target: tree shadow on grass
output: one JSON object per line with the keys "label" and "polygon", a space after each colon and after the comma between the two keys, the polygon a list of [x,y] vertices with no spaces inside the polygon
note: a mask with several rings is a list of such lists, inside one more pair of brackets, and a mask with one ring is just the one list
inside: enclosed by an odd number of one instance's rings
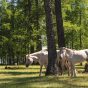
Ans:
{"label": "tree shadow on grass", "polygon": [[[37,66],[35,65],[33,66],[31,65],[32,66],[26,67],[26,66],[22,66],[22,67],[21,66],[8,66],[7,69],[6,66],[4,66],[2,68],[0,68],[1,70],[4,70],[5,69],[5,70],[25,70],[25,69],[36,69],[37,70],[40,69],[40,66],[39,65]],[[44,67],[42,69],[46,69]],[[39,66],[39,67],[38,66]]]}
{"label": "tree shadow on grass", "polygon": [[[10,78],[10,77],[8,78],[0,79],[0,88],[44,88],[42,87],[47,88],[52,88],[50,87],[57,88],[55,87],[60,88],[88,88],[88,85],[79,85],[81,84],[77,85],[76,82],[78,82],[82,83],[84,80],[85,78],[85,82],[88,82],[88,76],[80,76],[76,78],[72,78],[64,76],[57,77],[55,76],[46,76],[38,77],[40,76],[28,77],[27,78],[27,74],[29,76],[31,75],[32,76],[32,74],[35,75],[40,73],[38,72],[25,72],[25,69],[24,72],[20,72],[16,70],[17,71],[12,72],[14,71],[3,72],[0,72],[0,74],[5,74],[9,75],[7,74],[15,76],[16,75],[21,76],[19,75],[26,75],[26,77],[24,76],[23,78],[22,76],[20,77],[16,77]],[[38,68],[39,70],[39,67],[31,67],[31,65],[28,69],[28,70],[30,69],[34,69]]]}
{"label": "tree shadow on grass", "polygon": [[[15,75],[28,75],[35,74],[39,74],[39,72],[18,72],[12,71],[14,72],[0,72],[0,74],[4,74]],[[44,73],[44,72],[45,71],[41,72]]]}
{"label": "tree shadow on grass", "polygon": [[[74,83],[74,84],[71,82],[79,81],[85,78],[85,77],[70,78],[66,77],[62,77],[48,76],[44,76],[40,77],[30,77],[16,78],[11,79],[11,78],[7,80],[11,82],[5,83],[0,84],[0,88],[38,88],[36,87],[44,88],[42,87],[47,88],[48,87],[49,88],[53,87],[53,88],[57,87],[58,88],[88,88],[88,86],[86,85],[78,85]],[[88,77],[87,77],[85,81],[88,81]],[[61,86],[61,87],[58,86],[62,85]]]}

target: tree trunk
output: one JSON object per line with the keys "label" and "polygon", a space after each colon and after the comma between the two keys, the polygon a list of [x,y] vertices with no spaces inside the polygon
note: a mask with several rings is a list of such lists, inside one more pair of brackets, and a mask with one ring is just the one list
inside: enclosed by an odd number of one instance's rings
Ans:
{"label": "tree trunk", "polygon": [[48,67],[47,65],[46,75],[55,75],[57,73],[56,66],[55,64],[57,55],[56,51],[56,47],[55,42],[54,33],[52,21],[52,17],[50,5],[50,0],[44,0],[45,11],[46,17],[46,30],[47,38],[48,52]]}
{"label": "tree trunk", "polygon": [[55,8],[56,18],[57,28],[58,42],[58,47],[65,47],[65,42],[64,33],[63,22],[61,8],[61,0],[55,0]]}

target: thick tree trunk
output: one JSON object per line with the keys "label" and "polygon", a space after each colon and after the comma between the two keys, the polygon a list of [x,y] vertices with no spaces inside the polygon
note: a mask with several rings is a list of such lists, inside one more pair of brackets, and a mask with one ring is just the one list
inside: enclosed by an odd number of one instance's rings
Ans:
{"label": "thick tree trunk", "polygon": [[52,17],[50,5],[50,0],[44,0],[45,11],[46,17],[46,30],[47,38],[48,52],[48,67],[47,65],[46,75],[55,75],[57,72],[55,62],[56,64],[56,58],[57,56],[56,51],[56,47],[55,42],[54,33],[52,21]]}
{"label": "thick tree trunk", "polygon": [[56,18],[57,28],[58,42],[58,47],[65,47],[65,42],[64,33],[63,22],[61,8],[61,0],[55,0],[55,8]]}

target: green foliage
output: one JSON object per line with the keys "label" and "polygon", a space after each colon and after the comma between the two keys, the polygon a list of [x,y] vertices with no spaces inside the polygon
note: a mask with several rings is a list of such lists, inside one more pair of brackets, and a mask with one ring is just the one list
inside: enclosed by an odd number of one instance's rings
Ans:
{"label": "green foliage", "polygon": [[[87,39],[86,34],[87,33],[88,33],[88,30],[87,32],[85,26],[86,28],[88,25],[86,25],[87,19],[87,15],[86,14],[88,11],[87,12],[87,7],[88,3],[87,0],[83,1],[85,0],[68,0],[64,2],[64,0],[62,0],[62,9],[63,13],[64,25],[65,32],[66,42],[67,47],[78,49],[85,48],[87,48],[86,45],[87,47],[87,43],[86,42],[84,46],[84,44],[85,40],[84,42],[83,40]],[[84,47],[80,47],[80,31],[81,29],[82,45]],[[84,37],[85,39],[83,39]]]}
{"label": "green foliage", "polygon": [[5,25],[3,22],[2,27],[2,29],[10,30],[10,23],[6,23]]}
{"label": "green foliage", "polygon": [[[46,35],[45,20],[44,2],[44,0],[38,0],[38,8],[36,5],[36,0],[12,0],[9,2],[8,2],[5,0],[0,0],[1,5],[0,6],[0,20],[1,18],[0,23],[0,53],[1,53],[0,57],[6,57],[6,55],[8,55],[12,54],[11,56],[15,58],[15,56],[16,58],[19,51],[19,57],[24,56],[28,53],[31,46],[35,47],[34,48],[34,51],[36,51],[36,48],[39,41],[40,43],[41,35]],[[82,48],[88,48],[88,41],[87,43],[88,35],[88,0],[62,0],[62,11],[64,27],[65,31],[65,35],[66,43],[67,47],[75,48],[76,49],[80,49],[80,30],[81,28],[82,36]],[[53,23],[56,34],[57,33],[56,28],[56,22],[55,11],[54,0],[52,0],[52,7]],[[46,38],[44,38],[44,45],[46,45]],[[55,35],[55,37],[57,41],[57,37]]]}

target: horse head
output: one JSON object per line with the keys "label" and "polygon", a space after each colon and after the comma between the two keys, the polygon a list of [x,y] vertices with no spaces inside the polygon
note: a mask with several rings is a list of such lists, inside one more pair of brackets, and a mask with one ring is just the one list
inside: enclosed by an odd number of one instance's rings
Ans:
{"label": "horse head", "polygon": [[65,47],[61,47],[60,50],[60,58],[63,59],[65,57],[66,53],[66,48]]}
{"label": "horse head", "polygon": [[31,57],[27,57],[26,60],[26,64],[25,62],[26,67],[27,67],[33,63],[33,58]]}

